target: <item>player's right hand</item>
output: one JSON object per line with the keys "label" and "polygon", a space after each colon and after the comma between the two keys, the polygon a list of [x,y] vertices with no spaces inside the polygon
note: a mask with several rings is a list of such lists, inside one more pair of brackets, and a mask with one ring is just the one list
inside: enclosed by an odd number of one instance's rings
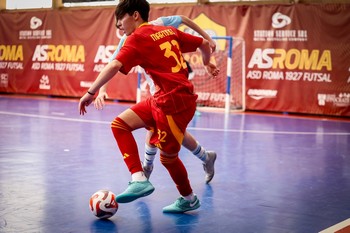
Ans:
{"label": "player's right hand", "polygon": [[81,115],[85,115],[83,114],[87,113],[86,108],[86,106],[90,105],[93,100],[94,96],[90,94],[86,93],[83,97],[82,96],[79,102],[79,108],[78,106],[80,114]]}

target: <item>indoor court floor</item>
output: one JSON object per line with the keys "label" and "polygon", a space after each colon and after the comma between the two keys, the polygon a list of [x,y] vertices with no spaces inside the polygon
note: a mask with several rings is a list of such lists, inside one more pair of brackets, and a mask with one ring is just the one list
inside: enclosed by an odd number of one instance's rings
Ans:
{"label": "indoor court floor", "polygon": [[[174,202],[179,195],[168,173],[157,158],[150,180],[156,189],[151,195],[126,204],[119,204],[118,212],[108,220],[99,220],[90,211],[88,202],[91,195],[99,189],[108,189],[117,194],[124,191],[131,179],[110,129],[110,123],[120,112],[129,107],[130,103],[109,102],[103,110],[99,111],[90,106],[87,115],[79,116],[78,99],[62,99],[27,96],[0,95],[0,233],[66,233],[70,232],[95,233],[113,232],[126,233],[214,233],[219,232],[236,233],[316,233],[350,219],[350,119],[302,116],[284,114],[252,113],[225,113],[203,111],[192,119],[188,129],[205,148],[217,151],[216,173],[210,184],[205,183],[201,161],[184,148],[180,152],[180,157],[186,166],[193,189],[201,201],[201,207],[197,210],[183,214],[162,214],[162,208]],[[141,129],[134,133],[143,160],[145,130]],[[345,227],[342,233],[350,229]]]}

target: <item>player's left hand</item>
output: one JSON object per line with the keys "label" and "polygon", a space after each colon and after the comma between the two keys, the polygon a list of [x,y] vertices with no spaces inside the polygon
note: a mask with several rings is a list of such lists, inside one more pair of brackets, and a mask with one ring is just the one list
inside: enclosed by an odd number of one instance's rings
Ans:
{"label": "player's left hand", "polygon": [[102,110],[105,105],[105,99],[109,98],[107,93],[100,90],[99,93],[94,102],[94,105],[97,110]]}
{"label": "player's left hand", "polygon": [[207,72],[211,77],[212,78],[216,78],[218,75],[220,71],[216,66],[216,65],[210,62],[211,63],[207,63],[209,64],[205,66]]}
{"label": "player's left hand", "polygon": [[90,94],[86,93],[83,97],[82,96],[79,102],[79,109],[80,115],[85,115],[83,114],[87,113],[86,108],[86,106],[89,106],[92,102],[94,98],[94,96]]}
{"label": "player's left hand", "polygon": [[210,41],[209,39],[209,45],[211,49],[211,53],[214,53],[216,50],[216,45],[215,41],[211,39]]}

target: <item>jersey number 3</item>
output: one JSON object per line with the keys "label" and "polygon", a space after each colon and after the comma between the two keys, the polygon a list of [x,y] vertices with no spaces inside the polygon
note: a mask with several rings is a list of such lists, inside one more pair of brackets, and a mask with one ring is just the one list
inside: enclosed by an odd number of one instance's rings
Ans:
{"label": "jersey number 3", "polygon": [[[174,58],[176,62],[176,66],[172,67],[172,73],[175,73],[179,72],[181,68],[187,68],[187,65],[182,56],[181,53],[179,46],[178,42],[176,40],[172,40],[171,42],[168,41],[161,44],[160,46],[161,50],[165,50],[164,55],[166,58],[170,58],[170,57]],[[172,49],[173,46],[175,46],[180,52],[179,54],[176,54]]]}

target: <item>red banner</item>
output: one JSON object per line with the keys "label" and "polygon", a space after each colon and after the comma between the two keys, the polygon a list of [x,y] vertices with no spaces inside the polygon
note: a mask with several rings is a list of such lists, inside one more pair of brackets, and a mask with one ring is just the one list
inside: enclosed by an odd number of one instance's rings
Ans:
{"label": "red banner", "polygon": [[[61,96],[79,97],[83,94],[96,78],[99,73],[107,63],[109,58],[114,51],[118,42],[116,34],[114,16],[114,9],[70,9],[66,10],[55,10],[20,12],[14,13],[10,12],[0,13],[0,31],[1,35],[0,44],[0,73],[1,77],[0,92],[39,94]],[[130,77],[119,74],[120,78],[114,78],[109,86],[109,93],[113,93],[112,98],[124,100],[134,100],[136,95],[137,80],[135,74]]]}
{"label": "red banner", "polygon": [[[332,115],[350,116],[350,8],[350,4],[292,4],[290,5],[267,5],[253,6],[215,5],[152,7],[150,20],[160,16],[181,14],[191,18],[212,36],[231,36],[245,40],[245,55],[242,59],[246,80],[246,108],[252,110],[276,111]],[[0,19],[0,92],[80,97],[91,84],[108,61],[118,42],[119,32],[115,30],[114,8],[43,10],[23,12],[1,12]],[[119,74],[112,80],[108,91],[112,99],[135,101],[137,83],[136,70],[127,76]]]}
{"label": "red banner", "polygon": [[245,36],[251,39],[251,46],[247,46],[246,54],[247,62],[246,78],[247,82],[247,98],[248,108],[253,109],[306,113],[350,116],[350,80],[349,76],[350,34],[350,12],[349,5],[293,5],[291,6],[273,6],[264,8],[264,15],[267,20],[258,20],[261,15],[261,9],[253,7],[250,14],[252,18],[256,19],[251,26],[245,25],[250,29]]}

